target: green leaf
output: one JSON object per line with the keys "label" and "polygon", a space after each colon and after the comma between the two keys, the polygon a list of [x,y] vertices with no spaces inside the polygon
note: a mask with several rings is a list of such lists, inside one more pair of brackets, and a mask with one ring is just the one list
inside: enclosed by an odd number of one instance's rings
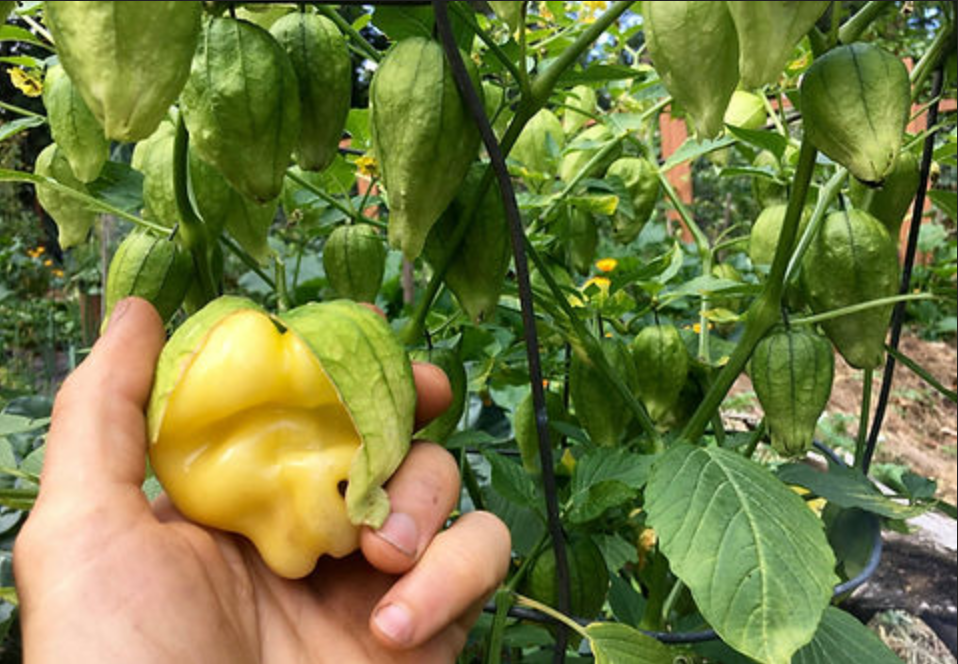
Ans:
{"label": "green leaf", "polygon": [[823,513],[823,518],[827,524],[827,535],[838,560],[838,567],[847,579],[853,578],[863,571],[871,554],[875,541],[881,527],[880,521],[876,515],[856,508],[842,509],[832,504],[828,504]]}
{"label": "green leaf", "polygon": [[572,498],[589,490],[592,486],[605,481],[616,480],[636,490],[642,488],[646,483],[655,457],[650,455],[639,455],[620,448],[596,448],[578,459],[572,479],[571,492]]}
{"label": "green leaf", "polygon": [[47,42],[38,38],[28,30],[11,24],[0,25],[0,42],[13,41],[23,42],[35,45],[43,48],[47,50],[52,50],[51,45]]}
{"label": "green leaf", "polygon": [[791,664],[858,664],[865,662],[872,664],[901,664],[902,660],[883,643],[879,637],[848,613],[833,607],[828,607],[825,611],[818,629],[812,641],[795,654]]}
{"label": "green leaf", "polygon": [[607,81],[623,80],[642,77],[643,73],[627,65],[619,65],[597,64],[592,63],[586,69],[566,70],[559,78],[558,87],[571,86],[584,83],[591,83]]}
{"label": "green leaf", "polygon": [[732,135],[741,140],[762,150],[767,150],[773,153],[776,157],[780,159],[788,145],[788,139],[777,132],[760,130],[753,130],[727,125],[728,130]]}
{"label": "green leaf", "polygon": [[41,418],[37,419],[4,413],[0,413],[0,437],[10,435],[24,433],[36,430],[44,427],[49,424],[49,418]]}
{"label": "green leaf", "polygon": [[737,141],[731,137],[722,137],[717,139],[700,141],[693,138],[687,139],[665,162],[660,169],[663,174],[676,166],[703,156],[713,151],[729,147]]}
{"label": "green leaf", "polygon": [[24,458],[20,465],[20,469],[23,473],[38,477],[41,473],[45,456],[46,445],[44,444],[34,450]]}
{"label": "green leaf", "polygon": [[46,124],[46,118],[39,116],[26,116],[4,123],[0,128],[0,141],[3,141],[25,130]]}
{"label": "green leaf", "polygon": [[586,523],[600,517],[606,510],[633,501],[638,491],[617,480],[605,480],[593,484],[584,491],[573,496],[572,507],[568,515],[569,521],[576,524]]}
{"label": "green leaf", "polygon": [[601,215],[612,215],[616,212],[619,201],[619,197],[612,195],[585,195],[583,196],[571,196],[567,199],[570,204],[583,211]]}
{"label": "green leaf", "polygon": [[785,483],[799,485],[834,504],[844,508],[856,507],[891,519],[907,519],[927,511],[931,506],[901,504],[884,495],[860,472],[854,469],[831,464],[827,473],[820,472],[809,466],[802,464],[790,464],[779,468],[777,475]]}
{"label": "green leaf", "polygon": [[143,174],[127,165],[116,162],[106,161],[100,174],[95,181],[87,185],[88,191],[98,199],[131,214],[138,213],[143,207]]}
{"label": "green leaf", "polygon": [[377,6],[373,18],[374,25],[388,36],[392,41],[397,42],[403,39],[417,36],[431,39],[435,20],[431,7],[427,6],[410,7],[394,6]]}
{"label": "green leaf", "polygon": [[36,488],[31,489],[19,488],[0,488],[0,505],[13,509],[24,510],[28,510],[32,509],[37,497],[38,492]]}
{"label": "green leaf", "polygon": [[491,452],[482,454],[490,464],[492,471],[491,482],[493,489],[506,499],[519,505],[535,509],[539,507],[540,501],[535,485],[521,465],[509,460],[502,455]]}
{"label": "green leaf", "polygon": [[643,595],[629,582],[617,574],[611,574],[610,579],[610,587],[608,599],[613,614],[619,622],[627,624],[639,624],[645,611],[646,601]]}
{"label": "green leaf", "polygon": [[672,664],[675,653],[667,646],[631,627],[620,623],[598,622],[586,626],[585,630],[596,664]]}
{"label": "green leaf", "polygon": [[958,192],[938,189],[933,189],[928,191],[928,195],[934,205],[950,219],[954,220],[958,218]]}
{"label": "green leaf", "polygon": [[821,523],[795,492],[791,491],[762,466],[729,450],[678,444],[666,452],[654,466],[645,492],[648,523],[657,531],[661,550],[670,562],[672,571],[688,586],[702,615],[728,645],[756,660],[772,664],[788,664],[793,653],[811,640],[837,579],[833,571],[835,560]]}
{"label": "green leaf", "polygon": [[0,601],[7,602],[16,606],[19,602],[17,593],[15,587],[0,587]]}

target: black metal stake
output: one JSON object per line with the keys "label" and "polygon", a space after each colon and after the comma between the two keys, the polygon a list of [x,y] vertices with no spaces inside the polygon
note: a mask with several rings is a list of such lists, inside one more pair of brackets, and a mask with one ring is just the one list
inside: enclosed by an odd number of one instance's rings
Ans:
{"label": "black metal stake", "polygon": [[[560,517],[541,367],[533,304],[533,299],[524,244],[525,237],[512,183],[500,147],[486,115],[481,100],[473,86],[454,39],[445,1],[433,0],[437,31],[442,43],[458,89],[478,127],[497,179],[509,223],[524,330],[539,448],[548,527],[555,551],[558,588],[557,599],[559,612],[570,614],[568,564]],[[557,631],[554,661],[560,664],[565,661],[565,651],[568,640],[568,628],[562,624]]]}

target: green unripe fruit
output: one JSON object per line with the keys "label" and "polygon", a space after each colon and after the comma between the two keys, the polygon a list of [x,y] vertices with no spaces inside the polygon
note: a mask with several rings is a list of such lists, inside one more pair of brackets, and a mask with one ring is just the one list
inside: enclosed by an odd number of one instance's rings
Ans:
{"label": "green unripe fruit", "polygon": [[112,310],[119,301],[128,296],[140,297],[151,302],[164,322],[168,321],[181,305],[193,279],[193,263],[189,253],[182,250],[175,241],[141,229],[134,229],[120,244],[110,263],[107,279],[106,294],[106,312],[103,323],[103,329],[107,327]]}
{"label": "green unripe fruit", "polygon": [[127,142],[138,141],[152,134],[184,87],[199,35],[202,3],[194,1],[135,2],[87,1],[44,2],[44,20],[54,38],[61,63],[109,139]]}
{"label": "green unripe fruit", "polygon": [[733,93],[723,118],[725,124],[746,129],[755,130],[761,129],[765,125],[767,118],[766,108],[762,97],[756,94],[742,90],[737,90]]}
{"label": "green unripe fruit", "polygon": [[510,152],[510,157],[522,164],[526,169],[535,173],[549,174],[555,172],[555,163],[564,146],[565,136],[561,122],[551,110],[544,108],[537,112],[529,121],[523,129]]}
{"label": "green unripe fruit", "polygon": [[657,167],[644,158],[634,157],[623,157],[610,164],[605,177],[617,177],[621,179],[631,197],[631,214],[623,211],[621,203],[613,219],[613,236],[616,241],[625,244],[632,242],[639,234],[653,214],[661,189]]}
{"label": "green unripe fruit", "polygon": [[86,105],[76,87],[60,65],[55,65],[48,70],[44,79],[43,100],[47,113],[52,137],[60,147],[69,162],[74,175],[82,182],[89,183],[96,179],[109,156],[109,144],[98,121]]}
{"label": "green unripe fruit", "polygon": [[577,272],[582,275],[590,274],[598,245],[598,228],[594,216],[589,212],[571,206],[561,215],[558,234],[563,244],[568,264]]}
{"label": "green unripe fruit", "polygon": [[381,285],[385,269],[386,251],[381,237],[373,226],[366,224],[356,224],[345,226],[339,226],[331,233],[324,246],[322,258],[326,275],[332,288],[339,296],[359,302],[374,302]]}
{"label": "green unripe fruit", "polygon": [[261,204],[279,197],[292,152],[300,133],[300,105],[297,79],[289,58],[269,32],[251,23],[227,18],[214,18],[206,24],[192,64],[191,72],[181,98],[182,111],[197,156],[216,168],[239,193]]}
{"label": "green unripe fruit", "polygon": [[[45,183],[36,184],[37,197],[40,204],[58,225],[58,241],[61,248],[66,249],[84,242],[96,219],[96,213],[86,207],[77,199]],[[62,185],[83,193],[88,193],[85,185],[76,178],[65,155],[55,143],[51,143],[37,157],[34,169],[35,174],[53,179]]]}
{"label": "green unripe fruit", "polygon": [[693,1],[648,1],[641,3],[646,41],[653,64],[667,90],[678,104],[685,109],[695,125],[696,133],[700,139],[713,138],[722,131],[724,114],[739,80],[738,59],[739,55],[738,40],[734,24],[725,2]]}
{"label": "green unripe fruit", "polygon": [[[895,295],[898,291],[899,279],[896,243],[881,222],[862,210],[833,212],[827,216],[822,227],[809,247],[803,261],[802,282],[809,305],[816,314]],[[887,304],[821,322],[823,329],[849,365],[861,369],[874,369],[881,365],[884,357],[884,342],[893,305]]]}
{"label": "green unripe fruit", "polygon": [[485,169],[484,165],[474,164],[467,175],[457,196],[430,231],[424,247],[426,259],[437,269],[444,262],[448,264],[443,281],[454,294],[461,307],[472,320],[478,322],[492,319],[497,308],[512,256],[512,248],[508,225],[498,186],[495,182],[488,188],[482,200],[475,208],[474,216],[462,240],[452,256],[448,256],[457,227],[473,205]]}
{"label": "green unripe fruit", "polygon": [[[456,195],[478,151],[480,136],[458,91],[440,43],[421,37],[409,37],[395,44],[379,64],[370,86],[370,125],[373,149],[379,165],[389,205],[389,241],[392,246],[401,249],[406,259],[413,260],[421,254],[427,233]],[[480,90],[479,77],[470,58],[463,58],[475,88]]]}
{"label": "green unripe fruit", "polygon": [[916,194],[920,181],[920,165],[917,156],[911,152],[902,152],[897,159],[895,167],[886,177],[882,185],[877,188],[871,188],[857,180],[853,180],[849,186],[849,197],[855,207],[865,210],[884,224],[893,238],[897,240],[902,222]]}
{"label": "green unripe fruit", "polygon": [[[588,536],[579,535],[571,537],[566,548],[570,587],[570,610],[573,616],[588,619],[594,618],[600,611],[605,601],[609,585],[609,573],[600,549]],[[527,576],[520,585],[520,593],[554,608],[557,604],[558,594],[555,552],[552,546],[548,546],[535,561]]]}
{"label": "green unripe fruit", "polygon": [[[573,354],[569,377],[570,396],[578,420],[592,441],[598,446],[614,446],[621,442],[633,417],[632,412],[612,383],[591,361],[584,353],[578,351]],[[632,388],[636,381],[634,366],[627,347],[618,339],[604,338],[599,341],[601,350],[611,370],[619,372],[626,385]]]}
{"label": "green unripe fruit", "polygon": [[743,1],[730,1],[726,3],[734,23],[739,43],[739,68],[742,86],[748,89],[755,89],[767,84],[775,83],[791,57],[796,45],[814,25],[829,5],[828,1],[769,1],[765,2]]}
{"label": "green unripe fruit", "polygon": [[632,356],[635,366],[637,394],[654,421],[662,422],[675,405],[682,388],[686,381],[689,369],[689,355],[677,327],[669,323],[644,327],[635,338],[631,348]]}
{"label": "green unripe fruit", "polygon": [[324,170],[337,154],[350,106],[352,82],[351,60],[345,39],[332,21],[324,16],[302,12],[294,12],[285,15],[272,24],[270,32],[285,50],[292,64],[297,78],[301,110],[300,134],[295,150],[296,161],[303,170]]}
{"label": "green unripe fruit", "polygon": [[[779,240],[787,209],[787,205],[783,203],[774,205],[764,209],[754,223],[750,232],[748,253],[753,265],[771,265],[778,246]],[[810,219],[810,208],[803,209],[796,241],[804,231]]]}
{"label": "green unripe fruit", "polygon": [[832,49],[816,60],[804,75],[800,88],[803,119],[806,136],[822,152],[864,182],[878,184],[892,171],[901,148],[903,133],[908,120],[911,103],[911,91],[907,69],[897,57],[874,45],[860,42]]}
{"label": "green unripe fruit", "polygon": [[468,395],[468,383],[466,371],[458,350],[450,348],[431,348],[433,349],[413,351],[410,355],[411,360],[428,362],[437,366],[445,373],[449,381],[452,393],[452,402],[446,410],[427,425],[415,433],[415,438],[431,441],[443,445],[456,430],[464,412]]}
{"label": "green unripe fruit", "polygon": [[[541,476],[542,469],[539,450],[538,429],[536,423],[536,417],[531,390],[517,406],[513,418],[513,430],[523,466],[529,474],[535,477]],[[547,416],[550,423],[565,420],[565,408],[561,395],[546,389],[544,395]],[[549,430],[550,441],[555,449],[559,437],[556,432]]]}
{"label": "green unripe fruit", "polygon": [[763,409],[773,448],[784,456],[802,456],[812,447],[817,422],[829,399],[834,373],[834,358],[831,346],[825,338],[807,329],[790,328],[773,330],[758,343],[749,362],[749,372],[756,394]]}

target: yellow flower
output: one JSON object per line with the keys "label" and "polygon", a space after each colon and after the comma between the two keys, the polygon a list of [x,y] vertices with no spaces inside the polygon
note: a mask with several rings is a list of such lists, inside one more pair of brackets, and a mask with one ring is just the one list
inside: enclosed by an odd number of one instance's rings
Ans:
{"label": "yellow flower", "polygon": [[617,266],[617,260],[613,258],[604,258],[599,260],[595,264],[596,268],[601,272],[606,273],[613,271]]}
{"label": "yellow flower", "polygon": [[[695,334],[701,333],[702,329],[700,323],[695,323],[692,325],[692,329]],[[710,330],[714,328],[714,325],[709,321],[707,328]]]}
{"label": "yellow flower", "polygon": [[51,259],[47,259],[43,261],[43,266],[46,267],[50,267],[53,265],[53,261]]}
{"label": "yellow flower", "polygon": [[607,2],[603,0],[587,0],[583,2],[584,8],[584,12],[582,18],[584,22],[590,23],[595,21],[597,11],[606,9]]}
{"label": "yellow flower", "polygon": [[356,165],[360,174],[370,178],[378,178],[378,164],[375,158],[369,155],[365,155],[356,159]]}
{"label": "yellow flower", "polygon": [[549,9],[546,3],[540,0],[538,7],[538,12],[540,16],[544,19],[548,21],[554,20],[555,17]]}
{"label": "yellow flower", "polygon": [[63,270],[58,268],[54,268],[52,271],[53,276],[59,278],[63,278],[64,276],[64,272]]}
{"label": "yellow flower", "polygon": [[8,74],[12,84],[24,94],[29,97],[38,97],[42,95],[42,83],[38,74],[34,71],[28,71],[22,68],[17,67],[8,69]]}

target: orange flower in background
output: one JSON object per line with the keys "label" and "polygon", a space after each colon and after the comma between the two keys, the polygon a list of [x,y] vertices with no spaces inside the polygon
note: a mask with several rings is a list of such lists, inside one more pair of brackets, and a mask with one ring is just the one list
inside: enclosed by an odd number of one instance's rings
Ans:
{"label": "orange flower in background", "polygon": [[604,258],[596,261],[595,265],[598,270],[603,273],[607,273],[613,271],[617,267],[618,261],[613,258]]}

